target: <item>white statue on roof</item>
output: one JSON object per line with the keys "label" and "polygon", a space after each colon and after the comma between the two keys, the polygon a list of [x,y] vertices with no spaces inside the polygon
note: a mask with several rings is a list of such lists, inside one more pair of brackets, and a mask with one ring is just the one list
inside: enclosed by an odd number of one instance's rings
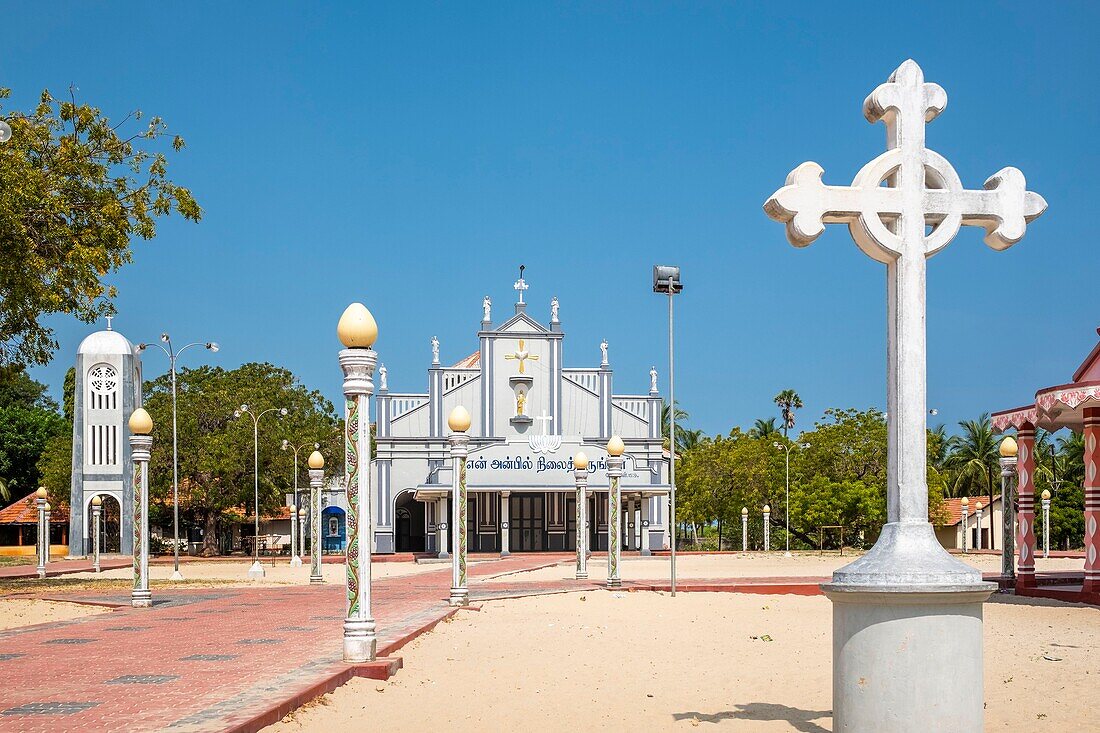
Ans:
{"label": "white statue on roof", "polygon": [[491,299],[489,295],[485,295],[483,302],[483,322],[487,323],[491,321]]}
{"label": "white statue on roof", "polygon": [[556,296],[554,296],[551,301],[551,323],[559,323],[559,302]]}
{"label": "white statue on roof", "polygon": [[437,337],[433,336],[431,340],[432,356],[432,364],[437,366],[440,362],[439,349],[439,341]]}

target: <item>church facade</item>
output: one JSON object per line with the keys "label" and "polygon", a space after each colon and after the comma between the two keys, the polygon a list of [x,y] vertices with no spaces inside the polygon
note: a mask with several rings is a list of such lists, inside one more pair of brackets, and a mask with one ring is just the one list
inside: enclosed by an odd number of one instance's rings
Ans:
{"label": "church facade", "polygon": [[564,337],[557,298],[551,301],[548,327],[528,315],[524,296],[527,286],[522,277],[515,285],[519,298],[510,317],[494,326],[489,297],[484,298],[478,351],[453,366],[441,365],[438,340],[432,337],[432,361],[427,370],[427,393],[390,392],[384,364],[376,376],[376,445],[373,465],[375,546],[378,553],[429,551],[446,557],[452,475],[448,452],[446,416],[460,404],[473,416],[467,465],[469,552],[500,553],[575,550],[577,529],[573,455],[582,450],[590,459],[588,497],[589,547],[598,550],[607,547],[608,491],[605,444],[612,435],[619,435],[626,444],[625,474],[622,480],[623,548],[645,554],[667,547],[667,455],[662,446],[661,407],[656,370],[650,369],[650,392],[639,395],[615,395],[607,342],[600,344],[600,364],[589,368],[564,367]]}

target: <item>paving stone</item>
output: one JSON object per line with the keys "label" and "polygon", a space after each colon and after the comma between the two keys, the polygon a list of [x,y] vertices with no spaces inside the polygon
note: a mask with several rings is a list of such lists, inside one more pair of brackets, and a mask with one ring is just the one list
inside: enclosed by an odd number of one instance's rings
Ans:
{"label": "paving stone", "polygon": [[41,643],[48,644],[60,644],[73,645],[91,643],[97,640],[94,638],[60,638],[44,641]]}
{"label": "paving stone", "polygon": [[0,653],[0,661],[6,661],[24,656],[24,654],[18,653]]}
{"label": "paving stone", "polygon": [[6,709],[0,712],[3,716],[27,716],[50,715],[69,715],[81,712],[101,704],[97,702],[66,702],[53,701],[49,702],[40,702],[28,703],[15,707]]}
{"label": "paving stone", "polygon": [[220,654],[194,654],[192,655],[180,658],[180,661],[227,661],[238,658],[240,655]]}
{"label": "paving stone", "polygon": [[125,675],[106,681],[105,684],[117,684],[121,685],[138,684],[161,684],[173,681],[180,678],[178,675]]}

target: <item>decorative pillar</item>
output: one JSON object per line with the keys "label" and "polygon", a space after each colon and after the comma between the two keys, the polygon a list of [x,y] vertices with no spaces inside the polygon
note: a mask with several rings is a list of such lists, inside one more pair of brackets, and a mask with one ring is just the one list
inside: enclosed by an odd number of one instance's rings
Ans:
{"label": "decorative pillar", "polygon": [[101,560],[100,556],[101,534],[101,524],[102,500],[98,495],[92,498],[92,510],[93,530],[92,534],[93,546],[93,570],[97,573],[101,572]]}
{"label": "decorative pillar", "polygon": [[457,406],[451,412],[448,418],[448,425],[452,431],[449,437],[450,455],[453,463],[452,476],[452,539],[454,547],[452,559],[452,586],[450,590],[449,605],[454,606],[464,606],[469,604],[469,592],[467,586],[467,506],[466,465],[469,437],[464,432],[470,428],[471,418],[467,410],[461,406]]}
{"label": "decorative pillar", "polygon": [[573,459],[574,475],[576,491],[576,564],[575,579],[580,580],[588,579],[587,566],[587,510],[588,458],[584,452],[578,451]]}
{"label": "decorative pillar", "polygon": [[310,507],[311,563],[310,584],[324,584],[322,566],[323,553],[321,533],[322,493],[324,474],[324,458],[318,450],[314,450],[308,458],[311,508]]}
{"label": "decorative pillar", "polygon": [[[1002,485],[1001,489],[1002,511],[1002,570],[1001,579],[1002,587],[1014,587],[1016,583],[1015,562],[1015,541],[1014,532],[1016,525],[1014,517],[1014,488],[1018,450],[1017,442],[1010,436],[1005,436],[999,447]],[[1030,498],[1032,509],[1029,513],[1031,517],[1028,521],[1028,531],[1033,520],[1033,493]],[[1028,551],[1026,556],[1032,563],[1032,576],[1033,574],[1033,552]],[[1025,557],[1025,551],[1021,542],[1021,557]],[[991,506],[991,519],[994,514]]]}
{"label": "decorative pillar", "polygon": [[1018,515],[1016,525],[1016,549],[1018,554],[1017,585],[1021,587],[1032,587],[1036,586],[1035,569],[1035,554],[1036,538],[1034,529],[1035,517],[1035,426],[1029,423],[1025,423],[1017,429],[1016,439],[1018,444],[1016,464],[1018,507]]}
{"label": "decorative pillar", "polygon": [[151,454],[153,423],[148,413],[142,408],[137,408],[129,419],[131,456],[133,463],[133,551],[133,586],[131,594],[131,607],[152,607],[152,601],[149,586],[148,471]]}
{"label": "decorative pillar", "polygon": [[440,549],[438,555],[439,558],[449,558],[450,554],[448,551],[448,534],[449,526],[447,520],[447,514],[446,507],[448,498],[444,497],[437,500],[438,504],[437,510],[438,516],[437,522],[438,544]]}
{"label": "decorative pillar", "polygon": [[976,522],[976,545],[975,549],[979,550],[979,551],[983,549],[982,525],[983,505],[981,501],[978,501],[975,506]]}
{"label": "decorative pillar", "polygon": [[641,519],[641,543],[640,554],[643,556],[651,556],[649,527],[650,523],[650,509],[651,497],[648,497],[643,494],[640,501],[641,507],[640,511]]}
{"label": "decorative pillar", "polygon": [[37,574],[40,579],[46,577],[46,566],[48,562],[48,554],[49,548],[45,517],[45,508],[47,504],[47,491],[46,487],[40,487],[36,492],[37,523]]}
{"label": "decorative pillar", "polygon": [[748,511],[747,507],[743,507],[741,511],[742,527],[742,553],[747,552],[748,548]]}
{"label": "decorative pillar", "polygon": [[885,123],[887,150],[862,167],[850,186],[825,185],[821,165],[803,162],[764,204],[765,213],[786,225],[787,240],[801,248],[813,243],[829,224],[846,224],[858,248],[886,268],[887,520],[872,550],[837,571],[823,589],[833,604],[833,726],[836,731],[875,731],[981,730],[983,726],[983,603],[994,589],[977,569],[949,555],[938,542],[928,518],[926,298],[928,258],[947,246],[962,226],[983,226],[987,245],[1001,251],[1021,240],[1028,224],[1046,209],[1044,198],[1027,190],[1023,173],[1009,166],[992,175],[980,189],[966,189],[949,161],[926,146],[926,126],[947,107],[947,94],[938,84],[926,83],[921,67],[908,59],[865,99],[862,112],[868,121]]}
{"label": "decorative pillar", "polygon": [[961,499],[962,519],[962,551],[965,555],[968,551],[969,543],[969,498],[965,496]]}
{"label": "decorative pillar", "polygon": [[1083,592],[1088,593],[1100,593],[1100,407],[1085,406],[1083,411],[1084,415],[1084,464],[1085,468],[1084,485],[1085,562]]}
{"label": "decorative pillar", "polygon": [[1043,544],[1044,558],[1049,558],[1050,515],[1051,495],[1050,490],[1044,489],[1041,495],[1042,508],[1043,514]]}
{"label": "decorative pillar", "polygon": [[350,663],[374,661],[377,649],[376,628],[371,609],[371,545],[373,528],[370,483],[371,460],[369,426],[369,398],[373,390],[372,378],[377,361],[377,353],[371,348],[379,335],[377,324],[367,308],[359,303],[352,303],[342,314],[337,329],[339,338],[346,348],[339,353],[339,364],[344,375],[343,390],[345,397],[345,466],[347,510],[346,583],[346,615],[343,631],[343,659]]}
{"label": "decorative pillar", "polygon": [[770,552],[770,513],[771,515],[770,505],[765,505],[763,511],[763,538],[764,552]]}
{"label": "decorative pillar", "polygon": [[510,491],[503,489],[500,493],[500,502],[501,548],[500,557],[506,557],[510,555]]}
{"label": "decorative pillar", "polygon": [[299,505],[297,510],[298,536],[299,547],[298,552],[299,558],[303,557],[305,553],[306,519],[307,512],[304,506]]}
{"label": "decorative pillar", "polygon": [[297,525],[298,525],[298,513],[296,504],[292,503],[289,507],[289,512],[291,536],[291,555],[290,566],[294,567],[298,567],[302,565],[302,561],[298,554]]}
{"label": "decorative pillar", "polygon": [[608,460],[607,458],[609,484],[608,507],[609,514],[608,529],[608,568],[606,584],[608,588],[622,587],[619,567],[621,558],[621,496],[620,481],[623,471],[624,461],[622,455],[626,447],[619,436],[612,436],[607,444]]}

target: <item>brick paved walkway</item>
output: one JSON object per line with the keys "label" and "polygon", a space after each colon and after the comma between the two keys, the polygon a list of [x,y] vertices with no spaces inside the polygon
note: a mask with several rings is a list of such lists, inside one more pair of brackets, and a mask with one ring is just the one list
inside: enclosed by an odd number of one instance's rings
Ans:
{"label": "brick paved walkway", "polygon": [[[8,682],[0,689],[0,731],[49,731],[68,730],[123,731],[172,730],[176,731],[253,730],[348,678],[349,667],[341,662],[344,589],[339,584],[277,588],[217,588],[155,593],[153,609],[131,609],[126,595],[74,594],[56,597],[122,605],[115,611],[72,621],[46,624],[0,632],[0,672]],[[442,565],[438,571],[379,580],[374,584],[374,614],[379,624],[379,656],[391,655],[414,634],[453,613],[446,603],[450,581],[450,566]],[[557,562],[542,556],[529,555],[470,565],[471,580]],[[508,592],[510,584],[494,584],[493,595]],[[273,719],[271,710],[282,709]]]}
{"label": "brick paved walkway", "polygon": [[[70,573],[92,571],[93,565],[91,559],[75,559],[69,560],[52,561],[46,565],[46,577],[55,577]],[[0,568],[0,579],[37,578],[37,567],[35,563],[25,565],[19,565]],[[101,569],[105,570],[128,567],[132,566],[132,558],[128,556],[101,557]]]}

